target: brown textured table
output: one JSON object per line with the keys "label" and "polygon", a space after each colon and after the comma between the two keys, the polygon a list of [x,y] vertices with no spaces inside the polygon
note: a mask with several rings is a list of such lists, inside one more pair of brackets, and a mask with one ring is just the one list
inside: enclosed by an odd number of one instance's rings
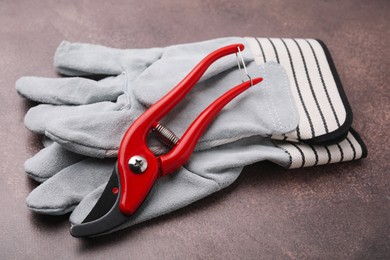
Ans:
{"label": "brown textured table", "polygon": [[[1,137],[0,190],[1,199],[0,232],[0,259],[106,258],[167,259],[282,259],[286,258],[351,259],[390,259],[390,207],[389,168],[390,88],[389,72],[390,4],[389,0],[363,1],[300,1],[296,0],[284,1],[153,1],[28,1],[4,0],[0,2],[0,107]],[[246,168],[236,183],[231,187],[179,211],[108,236],[89,240],[75,239],[68,234],[68,216],[52,217],[33,214],[25,207],[25,197],[37,185],[23,174],[23,162],[40,149],[39,137],[26,130],[22,123],[24,114],[31,105],[16,94],[13,83],[22,75],[56,76],[52,64],[53,54],[60,41],[88,42],[123,48],[162,46],[226,36],[247,36],[274,37],[310,37],[322,39],[330,49],[354,113],[354,125],[368,146],[369,154],[367,159],[357,162],[287,171],[268,163],[260,163]]]}

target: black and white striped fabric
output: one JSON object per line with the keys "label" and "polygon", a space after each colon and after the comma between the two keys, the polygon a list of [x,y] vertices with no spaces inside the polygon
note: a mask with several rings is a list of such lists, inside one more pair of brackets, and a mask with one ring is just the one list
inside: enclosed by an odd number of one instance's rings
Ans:
{"label": "black and white striped fabric", "polygon": [[274,141],[274,144],[278,147],[283,149],[289,156],[290,162],[287,168],[297,168],[313,166],[356,160],[366,157],[367,153],[367,150],[359,135],[352,129],[348,133],[347,137],[338,143],[331,145],[313,145],[302,143],[283,141]]}
{"label": "black and white striped fabric", "polygon": [[299,125],[295,131],[278,136],[274,134],[273,139],[287,140],[296,142],[301,141],[312,144],[326,143],[332,140],[336,140],[340,137],[344,138],[350,128],[352,121],[352,113],[329,53],[327,49],[323,43],[317,40],[311,39],[292,39],[270,38],[246,38],[255,57],[256,63],[260,64],[265,62],[274,61],[280,63],[285,69],[288,75],[291,89],[300,117]]}
{"label": "black and white striped fabric", "polygon": [[288,168],[296,168],[326,164],[338,162],[356,160],[364,157],[368,154],[366,147],[357,133],[351,128],[352,120],[352,111],[350,107],[328,49],[321,41],[313,39],[253,38],[246,38],[253,53],[257,64],[273,61],[282,65],[285,69],[289,78],[290,86],[300,118],[298,126],[294,131],[280,135],[273,135],[274,143],[289,155],[290,161]]}

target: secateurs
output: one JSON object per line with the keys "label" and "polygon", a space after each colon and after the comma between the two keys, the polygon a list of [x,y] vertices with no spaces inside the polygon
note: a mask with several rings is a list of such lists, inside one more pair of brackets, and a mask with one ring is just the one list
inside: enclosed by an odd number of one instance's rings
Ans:
{"label": "secateurs", "polygon": [[[94,207],[81,224],[71,226],[71,234],[76,237],[87,236],[94,236],[108,232],[126,221],[137,210],[148,194],[157,178],[172,173],[183,165],[190,157],[199,138],[213,119],[221,110],[228,103],[242,92],[262,81],[262,78],[249,78],[241,53],[244,48],[244,44],[233,44],[221,48],[211,53],[198,63],[186,77],[175,87],[146,111],[132,124],[124,135],[119,148],[117,164],[101,196]],[[236,54],[240,55],[242,64],[249,79],[226,92],[207,107],[192,123],[180,139],[158,122],[183,99],[202,76],[210,65],[219,59],[230,54]],[[167,153],[156,157],[146,144],[147,136],[152,129],[161,137],[163,142],[173,148]],[[240,60],[238,64],[241,71]]]}

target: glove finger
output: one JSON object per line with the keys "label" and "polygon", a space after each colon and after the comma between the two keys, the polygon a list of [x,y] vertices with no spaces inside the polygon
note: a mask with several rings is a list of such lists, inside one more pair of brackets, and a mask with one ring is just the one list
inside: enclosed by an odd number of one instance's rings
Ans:
{"label": "glove finger", "polygon": [[65,214],[73,210],[78,203],[88,194],[100,186],[107,182],[112,172],[115,165],[115,160],[111,160],[109,159],[103,160],[88,158],[70,166],[62,170],[33,190],[29,195],[26,200],[28,208],[39,213],[54,215],[60,215]]}
{"label": "glove finger", "polygon": [[47,104],[43,104],[33,107],[28,110],[24,119],[24,123],[26,127],[32,131],[40,134],[44,134],[47,128],[48,124],[54,124],[58,120],[62,119],[62,120],[75,115],[80,115],[78,125],[80,125],[82,121],[85,127],[89,126],[83,118],[83,116],[100,113],[101,112],[114,111],[119,110],[126,105],[122,103],[104,102],[99,102],[91,104],[76,106],[60,106]]}
{"label": "glove finger", "polygon": [[69,117],[53,121],[47,125],[45,135],[56,142],[60,144],[67,149],[76,153],[98,158],[111,157],[116,156],[122,136],[128,128],[131,123],[137,116],[126,110],[124,111],[108,112]]}
{"label": "glove finger", "polygon": [[64,40],[59,46],[56,51],[54,59],[54,64],[58,72],[59,72],[65,75],[76,76],[97,74],[106,75],[117,75],[126,70],[133,72],[132,76],[135,77],[151,64],[162,56],[162,48],[140,49],[116,49],[98,45],[77,43],[71,43]]}
{"label": "glove finger", "polygon": [[35,155],[29,159],[24,163],[25,173],[31,178],[39,182],[44,182],[55,174],[59,172],[63,169],[80,161],[86,157],[69,151],[57,143],[54,142],[48,146],[44,148]]}
{"label": "glove finger", "polygon": [[[52,140],[60,144],[65,148],[75,153],[97,158],[116,157],[122,137],[134,120],[139,117],[143,110],[130,109],[132,110],[115,111],[111,112],[96,113],[87,115],[69,117],[53,121],[47,125],[45,135]],[[147,139],[147,144],[151,151],[156,155],[166,153],[167,149],[153,134]]]}
{"label": "glove finger", "polygon": [[28,99],[38,102],[43,103],[60,105],[67,104],[73,105],[88,104],[103,101],[115,101],[119,95],[123,94],[126,86],[126,78],[124,74],[114,77],[108,77],[98,81],[79,77],[69,78],[54,78],[32,77],[23,77],[16,81],[16,86],[17,92],[22,96]]}

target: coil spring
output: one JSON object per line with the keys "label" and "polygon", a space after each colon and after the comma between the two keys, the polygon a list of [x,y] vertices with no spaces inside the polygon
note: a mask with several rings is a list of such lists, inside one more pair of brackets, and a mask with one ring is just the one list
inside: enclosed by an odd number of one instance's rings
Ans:
{"label": "coil spring", "polygon": [[178,143],[179,139],[173,132],[166,127],[160,124],[161,123],[156,123],[158,124],[152,129],[153,131],[161,142],[165,145],[171,148],[172,148]]}

